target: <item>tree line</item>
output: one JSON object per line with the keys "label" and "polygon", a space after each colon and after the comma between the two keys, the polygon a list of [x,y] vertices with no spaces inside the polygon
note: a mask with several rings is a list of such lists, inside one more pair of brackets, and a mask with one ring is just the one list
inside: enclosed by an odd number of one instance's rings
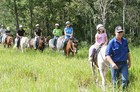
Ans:
{"label": "tree line", "polygon": [[125,35],[129,40],[131,42],[135,45],[139,45],[140,43],[139,38],[140,40],[139,32],[140,26],[140,0],[1,0],[0,7],[0,24],[11,27],[14,33],[17,28],[18,30],[19,24],[22,24],[25,28],[27,33],[31,36],[33,36],[33,30],[35,26],[36,23],[40,24],[43,31],[44,36],[51,35],[52,37],[52,30],[54,29],[54,25],[55,23],[59,23],[62,30],[64,29],[66,20],[67,21],[71,21],[74,29],[74,36],[78,39],[82,41],[86,41],[91,44],[94,43],[94,36],[96,32],[96,25],[100,23],[104,25],[106,29],[106,31],[110,39],[114,34],[114,30],[117,25],[121,25],[125,31]]}

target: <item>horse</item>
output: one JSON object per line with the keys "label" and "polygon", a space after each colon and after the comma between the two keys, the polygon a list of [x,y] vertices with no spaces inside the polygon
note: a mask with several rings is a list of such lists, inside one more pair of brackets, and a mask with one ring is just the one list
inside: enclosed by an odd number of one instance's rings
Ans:
{"label": "horse", "polygon": [[[97,55],[97,61],[93,61],[93,58],[91,62],[90,60],[90,64],[92,68],[92,72],[94,76],[97,77],[95,73],[95,69],[98,69],[102,80],[102,87],[104,91],[105,89],[105,79],[107,71],[109,68],[109,63],[106,59],[105,55],[105,51],[107,46],[105,45],[103,45],[100,50],[98,54]],[[94,63],[97,62],[97,65]],[[94,78],[96,79],[98,78]]]}
{"label": "horse", "polygon": [[60,36],[57,40],[56,49],[57,47],[57,49],[59,53],[62,49],[63,51],[64,42],[65,36],[63,35],[64,36]]}
{"label": "horse", "polygon": [[49,46],[49,41],[51,38],[51,36],[46,36],[45,39],[45,46]]}
{"label": "horse", "polygon": [[[28,37],[24,37],[24,36],[20,38],[20,48],[23,53],[26,46],[27,48],[28,46],[29,38]],[[18,44],[18,38],[16,36],[15,41],[15,43],[13,48],[17,48],[17,44],[18,46],[17,42]]]}
{"label": "horse", "polygon": [[77,53],[78,49],[77,50],[78,46],[76,43],[79,42],[77,40],[73,38],[69,38],[66,44],[66,46],[64,50],[64,51],[66,55],[66,57],[68,57],[70,53],[71,52],[72,52],[72,56],[73,56]]}
{"label": "horse", "polygon": [[29,38],[27,37],[22,37],[20,41],[20,47],[22,52],[24,52],[25,47],[28,47]]}
{"label": "horse", "polygon": [[53,39],[50,39],[49,42],[49,48],[53,49],[51,50],[56,50],[55,47],[53,43]]}
{"label": "horse", "polygon": [[[39,37],[37,40],[37,49],[43,52],[43,51],[45,48],[45,38],[43,37]],[[33,48],[34,42],[34,38],[33,38],[29,40],[29,47],[32,48]]]}
{"label": "horse", "polygon": [[3,44],[5,48],[7,44],[7,46],[8,48],[12,46],[13,42],[13,37],[10,35],[3,34],[2,40],[2,44]]}

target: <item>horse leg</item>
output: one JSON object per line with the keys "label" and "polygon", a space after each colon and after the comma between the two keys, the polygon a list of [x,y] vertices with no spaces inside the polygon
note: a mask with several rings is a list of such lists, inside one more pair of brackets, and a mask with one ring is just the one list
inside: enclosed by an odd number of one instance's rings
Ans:
{"label": "horse leg", "polygon": [[98,78],[97,74],[98,74],[97,68],[94,62],[92,61],[90,61],[90,67],[92,71],[92,76],[94,76],[95,82],[96,83],[98,83]]}
{"label": "horse leg", "polygon": [[66,56],[68,59],[69,54],[69,50],[67,50],[66,52]]}
{"label": "horse leg", "polygon": [[99,65],[99,70],[102,81],[102,88],[104,92],[105,90],[105,79],[104,70],[105,72],[104,68],[103,63],[98,63]]}

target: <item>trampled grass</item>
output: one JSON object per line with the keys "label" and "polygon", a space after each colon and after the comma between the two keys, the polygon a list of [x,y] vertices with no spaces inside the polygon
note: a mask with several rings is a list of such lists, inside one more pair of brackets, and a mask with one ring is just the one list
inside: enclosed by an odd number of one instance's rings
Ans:
{"label": "trampled grass", "polygon": [[[27,49],[24,53],[22,53],[18,50],[14,50],[11,48],[4,48],[0,45],[0,92],[101,92],[101,88],[99,85],[95,84],[95,81],[92,75],[87,56],[88,54],[88,47],[84,47],[79,49],[79,51],[75,57],[71,57],[67,58],[61,53],[56,52],[52,51],[47,48],[45,50],[43,53],[36,51]],[[130,69],[130,86],[129,84],[128,92],[139,92],[140,88],[139,89],[140,82],[139,84],[140,78],[139,79],[140,73],[140,62],[139,58],[140,52],[140,48],[134,48],[131,50],[132,58],[132,66]],[[110,86],[111,85],[110,78],[109,74],[108,73],[107,80],[107,92],[112,92]]]}

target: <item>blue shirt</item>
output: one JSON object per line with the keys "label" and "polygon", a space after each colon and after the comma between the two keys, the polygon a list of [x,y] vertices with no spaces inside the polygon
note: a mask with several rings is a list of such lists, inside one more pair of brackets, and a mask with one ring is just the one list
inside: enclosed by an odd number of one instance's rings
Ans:
{"label": "blue shirt", "polygon": [[105,53],[106,57],[108,54],[112,59],[114,62],[120,62],[127,61],[128,57],[129,50],[128,45],[126,38],[122,38],[121,41],[121,43],[118,42],[115,37],[111,40],[110,40]]}
{"label": "blue shirt", "polygon": [[[64,30],[65,34],[66,32],[65,36],[68,38],[70,37],[69,34],[72,34],[73,32],[73,28],[71,27],[66,27]],[[68,35],[67,35],[67,34],[68,34]]]}

